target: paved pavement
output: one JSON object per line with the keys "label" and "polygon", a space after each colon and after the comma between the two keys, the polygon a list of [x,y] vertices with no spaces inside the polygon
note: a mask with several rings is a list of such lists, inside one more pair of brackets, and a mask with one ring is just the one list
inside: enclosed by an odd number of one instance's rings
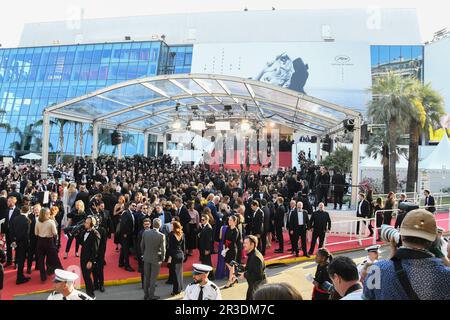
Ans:
{"label": "paved pavement", "polygon": [[[305,300],[311,300],[312,286],[304,277],[309,273],[314,274],[316,269],[316,265],[313,260],[308,262],[297,263],[288,265],[272,266],[267,269],[267,273],[269,282],[288,282],[299,290]],[[143,300],[143,293],[140,284],[129,284],[124,285],[105,287],[106,291],[103,293],[97,291],[96,296],[98,300]],[[247,282],[243,280],[231,288],[221,290],[223,299],[236,300],[241,300],[245,299],[245,295],[247,288]],[[183,293],[175,297],[171,297],[172,286],[165,284],[165,280],[160,280],[157,285],[156,292],[162,299],[175,300],[182,299]],[[343,254],[352,258],[358,264],[366,257],[366,251],[361,250]],[[16,297],[15,300],[45,300],[49,293]],[[386,259],[389,255],[390,247],[383,247],[381,257]],[[219,280],[214,282],[221,288],[226,284],[226,280]],[[193,280],[185,277],[184,281],[185,287]]]}

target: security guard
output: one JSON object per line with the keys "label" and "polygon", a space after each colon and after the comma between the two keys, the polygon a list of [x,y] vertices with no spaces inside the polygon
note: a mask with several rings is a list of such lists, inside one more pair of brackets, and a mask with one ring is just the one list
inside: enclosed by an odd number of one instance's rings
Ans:
{"label": "security guard", "polygon": [[221,294],[220,290],[217,285],[212,282],[208,279],[209,272],[210,272],[214,269],[210,266],[202,264],[193,264],[193,274],[194,282],[188,285],[185,291],[184,300],[222,300]]}
{"label": "security guard", "polygon": [[55,269],[54,288],[54,290],[46,300],[94,300],[86,294],[74,288],[74,282],[78,279],[78,275],[72,272],[67,271],[60,269]]}
{"label": "security guard", "polygon": [[365,277],[363,270],[378,261],[379,257],[380,249],[379,251],[380,245],[373,245],[366,248],[364,249],[368,252],[366,259],[357,266],[360,277],[361,279],[364,275]]}

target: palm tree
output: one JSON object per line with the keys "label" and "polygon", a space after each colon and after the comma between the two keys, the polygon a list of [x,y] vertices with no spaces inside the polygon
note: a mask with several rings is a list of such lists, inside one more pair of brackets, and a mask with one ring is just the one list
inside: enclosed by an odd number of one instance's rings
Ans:
{"label": "palm tree", "polygon": [[[16,156],[20,156],[28,153],[31,151],[37,152],[41,152],[42,142],[41,135],[41,131],[34,128],[39,125],[38,121],[37,123],[27,125],[23,130],[17,127],[11,130],[17,134],[19,139],[15,141],[10,144],[10,149],[15,151]],[[53,147],[51,143],[49,143],[49,147],[52,149]],[[35,143],[32,143],[34,138]]]}
{"label": "palm tree", "polygon": [[[10,127],[9,123],[0,123],[0,129],[5,129],[6,133],[10,133],[11,131],[11,125]],[[0,117],[5,114],[6,114],[6,111],[4,110],[0,110]]]}
{"label": "palm tree", "polygon": [[[374,129],[372,134],[370,135],[365,152],[366,152],[367,156],[371,157],[375,159],[381,158],[381,162],[383,167],[383,192],[387,193],[391,190],[389,184],[389,150],[388,141],[385,128],[381,129]],[[407,155],[407,149],[397,146],[396,154]],[[401,136],[401,131],[398,129],[398,135]]]}
{"label": "palm tree", "polygon": [[[70,121],[63,119],[56,118],[56,120],[50,120],[50,126],[52,126],[57,125],[59,129],[59,140],[60,154],[60,158],[61,162],[63,161],[64,141],[64,128],[66,124],[70,122]],[[42,126],[43,124],[43,119],[39,120],[35,123],[35,126]]]}
{"label": "palm tree", "polygon": [[417,182],[419,157],[418,156],[420,135],[425,131],[426,133],[430,127],[434,129],[440,125],[440,118],[445,114],[443,97],[439,93],[432,89],[430,84],[423,85],[419,80],[415,80],[415,92],[416,96],[412,99],[410,106],[409,119],[409,153],[407,179],[406,190],[408,192],[413,192],[415,188],[415,183]]}
{"label": "palm tree", "polygon": [[403,78],[399,75],[389,71],[387,74],[376,79],[371,89],[374,99],[369,103],[368,114],[372,119],[374,123],[384,124],[387,129],[386,136],[389,155],[389,191],[396,191],[397,185],[396,163],[398,160],[397,147],[399,139],[398,130],[406,128],[408,124],[405,116],[410,109],[411,96],[412,88],[414,88],[413,81],[408,78]]}

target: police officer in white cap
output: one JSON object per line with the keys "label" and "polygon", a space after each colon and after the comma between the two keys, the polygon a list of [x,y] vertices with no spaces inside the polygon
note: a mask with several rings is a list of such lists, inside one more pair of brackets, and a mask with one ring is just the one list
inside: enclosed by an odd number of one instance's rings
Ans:
{"label": "police officer in white cap", "polygon": [[86,294],[74,288],[74,282],[78,279],[78,275],[72,272],[67,271],[60,269],[55,269],[55,277],[53,281],[54,283],[54,290],[46,300],[94,300]]}
{"label": "police officer in white cap", "polygon": [[213,269],[212,267],[207,265],[201,264],[193,264],[193,276],[194,282],[188,285],[185,291],[184,300],[222,300],[220,289],[219,290],[218,286],[208,279],[208,275]]}
{"label": "police officer in white cap", "polygon": [[378,249],[382,246],[378,245],[373,245],[366,248],[364,249],[367,251],[367,255],[366,259],[357,266],[361,281],[364,280],[366,274],[367,268],[373,264],[378,261],[379,257],[380,250]]}

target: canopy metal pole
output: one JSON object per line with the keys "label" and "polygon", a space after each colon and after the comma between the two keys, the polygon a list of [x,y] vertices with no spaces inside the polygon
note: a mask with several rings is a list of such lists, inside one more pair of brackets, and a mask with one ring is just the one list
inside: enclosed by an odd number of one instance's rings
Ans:
{"label": "canopy metal pole", "polygon": [[92,159],[97,159],[98,155],[98,134],[99,124],[96,122],[94,122],[93,125],[93,134],[92,151]]}
{"label": "canopy metal pole", "polygon": [[122,158],[122,143],[117,146],[118,154],[118,160],[121,160]]}
{"label": "canopy metal pole", "polygon": [[144,131],[144,156],[146,157],[150,156],[148,154],[148,149],[149,137],[149,133],[146,131]]}
{"label": "canopy metal pole", "polygon": [[48,171],[48,158],[49,146],[50,124],[50,115],[46,112],[45,111],[43,117],[43,121],[42,146],[42,150],[41,171],[41,177],[47,177]]}
{"label": "canopy metal pole", "polygon": [[355,117],[354,120],[353,143],[352,154],[352,179],[351,204],[352,208],[356,208],[357,200],[359,189],[358,184],[359,186],[359,170],[360,150],[361,128],[361,117]]}
{"label": "canopy metal pole", "polygon": [[316,149],[316,159],[315,163],[317,166],[320,162],[321,154],[321,137],[319,136],[317,136]]}

